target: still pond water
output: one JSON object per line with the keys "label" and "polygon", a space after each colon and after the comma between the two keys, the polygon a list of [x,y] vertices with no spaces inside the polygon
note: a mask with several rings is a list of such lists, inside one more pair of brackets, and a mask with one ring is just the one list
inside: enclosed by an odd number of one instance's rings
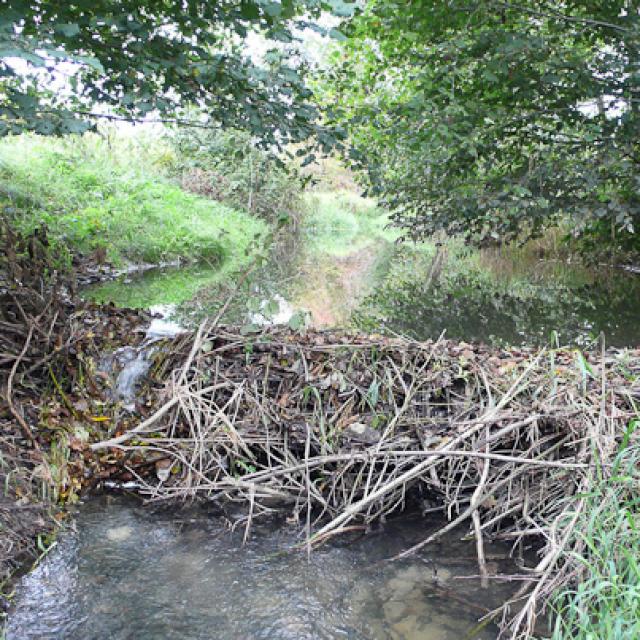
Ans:
{"label": "still pond water", "polygon": [[[226,320],[238,323],[287,322],[294,313],[306,314],[310,325],[320,328],[349,325],[371,332],[387,331],[422,340],[435,339],[444,332],[448,338],[497,344],[554,344],[586,346],[602,333],[608,346],[620,347],[640,345],[640,274],[611,267],[590,268],[560,261],[525,259],[495,251],[446,256],[435,279],[430,272],[433,256],[430,252],[407,252],[379,239],[348,254],[304,254],[284,261],[277,259],[258,273],[249,287],[235,298]],[[142,308],[167,305],[184,326],[193,326],[205,315],[214,315],[229,292],[229,286],[221,287],[218,271],[204,265],[193,265],[182,268],[152,269],[144,273],[88,288],[84,295],[97,301]]]}
{"label": "still pond water", "polygon": [[[243,531],[232,533],[221,517],[208,515],[200,509],[166,512],[155,512],[123,498],[101,497],[79,507],[75,531],[62,534],[57,549],[23,580],[9,624],[7,640],[215,640],[309,640],[346,638],[356,640],[489,640],[497,635],[494,627],[472,632],[482,611],[496,606],[513,592],[517,583],[494,580],[483,590],[474,576],[478,570],[472,542],[461,540],[462,531],[407,562],[383,562],[388,558],[426,537],[436,523],[416,514],[387,522],[379,532],[326,545],[308,555],[300,551],[283,552],[301,541],[299,530],[284,526],[258,525],[246,545],[242,545]],[[514,573],[516,563],[506,558],[508,546],[490,545],[486,549],[492,574]]]}

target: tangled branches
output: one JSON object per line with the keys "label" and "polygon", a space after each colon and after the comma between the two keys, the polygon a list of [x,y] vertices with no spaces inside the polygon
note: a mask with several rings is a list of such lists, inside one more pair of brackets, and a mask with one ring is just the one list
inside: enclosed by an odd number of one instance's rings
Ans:
{"label": "tangled branches", "polygon": [[67,321],[69,305],[61,294],[61,287],[49,260],[45,229],[39,229],[28,237],[17,236],[5,222],[0,228],[0,244],[2,255],[0,259],[0,482],[3,488],[0,498],[0,585],[27,559],[35,559],[38,553],[36,533],[49,531],[53,525],[47,506],[41,499],[43,495],[43,458],[38,440],[31,426],[37,422],[38,409],[32,400],[40,388],[43,371],[52,364],[68,337]]}
{"label": "tangled branches", "polygon": [[5,223],[1,230],[2,234],[0,245],[3,249],[3,262],[0,266],[0,378],[2,382],[1,398],[12,417],[20,427],[24,436],[34,448],[39,448],[20,401],[16,396],[23,391],[30,392],[37,385],[48,365],[71,342],[68,316],[72,308],[50,260],[46,232],[42,228],[25,238],[18,235]]}
{"label": "tangled branches", "polygon": [[144,333],[135,333],[135,327],[143,322],[142,315],[134,312],[87,307],[74,299],[73,276],[66,269],[59,270],[51,255],[45,228],[40,228],[27,237],[15,233],[6,221],[0,221],[0,487],[0,586],[23,561],[38,556],[37,535],[48,533],[54,526],[48,497],[57,491],[50,464],[52,440],[68,439],[67,433],[83,423],[78,396],[92,396],[103,401],[102,387],[88,375],[86,363],[103,351],[105,343],[118,332],[122,333],[120,344],[142,340]]}
{"label": "tangled branches", "polygon": [[176,342],[165,404],[133,430],[92,446],[94,453],[111,448],[132,450],[156,460],[156,479],[137,475],[143,493],[152,501],[201,497],[239,501],[247,505],[246,528],[255,517],[285,507],[291,516],[305,523],[309,548],[347,530],[354,519],[367,524],[418,501],[427,511],[442,510],[450,523],[402,555],[413,553],[465,522],[476,539],[480,573],[487,578],[483,547],[486,539],[508,539],[517,545],[532,537],[543,542],[540,561],[519,593],[503,609],[503,628],[509,628],[514,638],[532,634],[541,606],[553,589],[575,576],[579,569],[566,552],[582,505],[581,495],[588,487],[598,463],[605,472],[640,394],[637,378],[640,368],[639,351],[586,354],[568,350],[496,350],[443,340],[425,343],[332,333],[309,333],[301,337],[279,329],[248,337],[230,328],[204,324],[198,332]]}

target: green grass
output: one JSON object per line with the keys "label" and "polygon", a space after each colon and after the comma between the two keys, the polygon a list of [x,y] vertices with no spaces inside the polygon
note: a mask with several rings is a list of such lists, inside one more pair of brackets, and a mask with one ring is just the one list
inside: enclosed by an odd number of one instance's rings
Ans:
{"label": "green grass", "polygon": [[398,231],[386,228],[389,223],[389,214],[377,207],[374,201],[359,196],[355,193],[346,191],[335,192],[311,192],[306,196],[308,211],[303,221],[302,232],[308,250],[312,253],[336,256],[346,256],[378,240],[391,242],[398,237]]}
{"label": "green grass", "polygon": [[552,640],[634,640],[640,637],[640,479],[638,472],[640,461],[640,446],[636,443],[633,447],[623,448],[617,457],[613,471],[608,478],[600,478],[587,498],[588,505],[578,525],[576,534],[584,545],[584,551],[575,558],[584,571],[578,584],[557,594],[554,604],[555,621]]}
{"label": "green grass", "polygon": [[156,262],[177,259],[244,262],[253,242],[267,233],[267,225],[256,218],[200,196],[187,193],[170,182],[163,174],[163,158],[169,151],[153,141],[118,139],[107,142],[95,135],[59,140],[20,136],[0,142],[0,204],[5,215],[14,221],[19,230],[28,231],[45,222],[54,241],[70,252],[88,253],[97,249],[105,249],[109,260],[117,264],[128,262]]}

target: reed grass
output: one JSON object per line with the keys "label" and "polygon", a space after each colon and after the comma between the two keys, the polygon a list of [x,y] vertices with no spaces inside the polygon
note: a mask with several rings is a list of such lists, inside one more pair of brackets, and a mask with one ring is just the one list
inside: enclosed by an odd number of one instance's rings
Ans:
{"label": "reed grass", "polygon": [[[576,526],[573,546],[581,549],[572,553],[577,572],[570,587],[559,590],[552,601],[553,627],[552,640],[565,640],[569,638],[575,640],[632,640],[640,637],[640,446],[631,444],[625,439],[610,471],[602,468],[589,492],[585,495],[586,507]],[[640,425],[639,420],[632,420],[629,433]]]}

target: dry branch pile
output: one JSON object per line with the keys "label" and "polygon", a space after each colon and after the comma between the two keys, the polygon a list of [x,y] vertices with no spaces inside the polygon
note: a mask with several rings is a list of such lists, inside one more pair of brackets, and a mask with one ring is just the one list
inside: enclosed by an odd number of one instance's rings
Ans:
{"label": "dry branch pile", "polygon": [[20,427],[24,436],[34,447],[38,446],[30,424],[35,415],[25,415],[31,408],[24,400],[40,388],[43,377],[48,377],[47,369],[72,342],[72,327],[68,320],[73,308],[48,256],[46,231],[40,230],[25,238],[16,235],[7,224],[0,229],[3,254],[0,266],[0,379],[2,383],[0,399],[11,416]]}
{"label": "dry branch pile", "polygon": [[135,328],[145,322],[145,314],[108,308],[102,309],[81,304],[74,300],[72,278],[68,272],[58,271],[50,253],[46,231],[41,227],[29,236],[18,235],[4,220],[0,222],[0,610],[4,605],[3,584],[21,564],[39,556],[38,535],[45,535],[55,528],[48,497],[58,489],[50,468],[51,439],[57,439],[84,418],[76,408],[78,393],[103,400],[102,386],[85,373],[84,361],[97,356],[116,336],[120,344],[141,342],[145,332],[135,334]]}
{"label": "dry branch pile", "polygon": [[302,336],[274,329],[252,336],[210,323],[175,342],[172,356],[164,361],[168,379],[164,405],[133,430],[91,446],[99,456],[113,447],[157,459],[155,478],[137,476],[149,500],[201,497],[241,501],[247,504],[247,532],[252,519],[279,507],[306,524],[309,545],[319,544],[357,521],[368,523],[417,501],[444,512],[451,523],[407,554],[466,521],[476,538],[480,572],[486,576],[482,541],[491,538],[511,539],[515,545],[532,536],[542,541],[541,560],[503,619],[514,637],[527,637],[548,594],[580,571],[565,553],[567,544],[577,544],[571,532],[581,508],[580,492],[587,490],[598,459],[605,470],[640,399],[640,351],[583,354],[570,350],[497,350],[444,340],[428,343],[333,333],[308,333]]}
{"label": "dry branch pile", "polygon": [[[54,526],[47,504],[42,499],[46,492],[41,472],[44,459],[34,426],[38,423],[42,395],[43,379],[49,380],[48,367],[56,366],[58,358],[70,344],[72,327],[68,322],[72,307],[50,262],[45,231],[41,228],[28,237],[17,236],[7,224],[1,224],[0,232],[0,487],[0,587],[25,560],[34,560],[40,552],[37,545],[37,534],[49,532]],[[0,609],[4,605],[3,592],[0,588]]]}

